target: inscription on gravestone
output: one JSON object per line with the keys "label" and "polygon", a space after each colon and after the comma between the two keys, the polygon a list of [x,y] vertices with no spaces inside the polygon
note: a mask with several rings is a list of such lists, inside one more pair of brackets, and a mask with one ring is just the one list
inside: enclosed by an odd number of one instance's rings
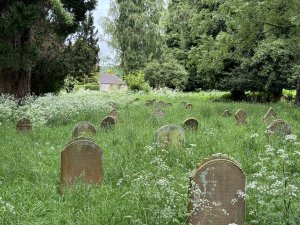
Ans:
{"label": "inscription on gravestone", "polygon": [[184,123],[184,127],[185,127],[192,129],[196,129],[194,130],[198,129],[198,121],[194,118],[189,118],[185,120]]}
{"label": "inscription on gravestone", "polygon": [[74,141],[67,145],[61,153],[61,193],[63,193],[66,186],[70,186],[74,185],[81,176],[83,184],[100,184],[103,178],[103,171],[101,158],[102,156],[102,151],[98,145],[90,140],[85,140],[83,139],[81,140]]}
{"label": "inscription on gravestone", "polygon": [[190,181],[190,189],[189,210],[190,214],[189,219],[189,224],[194,225],[226,225],[233,224],[244,225],[245,221],[245,186],[246,178],[240,167],[233,161],[224,156],[219,156],[217,157],[213,157],[199,166],[200,167],[193,172]]}
{"label": "inscription on gravestone", "polygon": [[92,136],[96,134],[96,129],[92,123],[85,121],[84,121],[75,125],[72,132],[72,138],[78,137],[81,136]]}
{"label": "inscription on gravestone", "polygon": [[245,111],[241,109],[240,109],[235,113],[236,123],[238,125],[243,125],[247,124],[246,117],[247,119],[247,115]]}
{"label": "inscription on gravestone", "polygon": [[17,122],[16,127],[17,134],[18,133],[27,133],[31,131],[32,129],[32,125],[30,120],[28,119],[25,118],[21,119]]}
{"label": "inscription on gravestone", "polygon": [[183,129],[181,127],[174,125],[170,124],[172,125],[167,125],[162,127],[157,130],[155,135],[156,137],[156,143],[158,143],[164,146],[168,146],[179,147],[184,145],[185,143],[185,133]]}

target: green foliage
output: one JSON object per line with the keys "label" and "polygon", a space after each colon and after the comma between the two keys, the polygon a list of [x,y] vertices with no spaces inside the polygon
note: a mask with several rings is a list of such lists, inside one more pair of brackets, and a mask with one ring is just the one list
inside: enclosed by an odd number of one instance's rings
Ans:
{"label": "green foliage", "polygon": [[155,60],[147,64],[144,70],[145,75],[145,79],[150,82],[149,83],[152,87],[157,88],[167,87],[175,89],[182,90],[184,89],[187,82],[187,77],[188,79],[187,73],[184,68],[176,59],[168,57],[163,57],[163,61],[161,62]]}
{"label": "green foliage", "polygon": [[139,91],[143,91],[147,92],[150,90],[150,86],[149,85],[145,80],[145,76],[143,72],[141,71],[137,71],[132,73],[131,73],[125,76],[124,79],[125,80],[127,85],[130,90]]}

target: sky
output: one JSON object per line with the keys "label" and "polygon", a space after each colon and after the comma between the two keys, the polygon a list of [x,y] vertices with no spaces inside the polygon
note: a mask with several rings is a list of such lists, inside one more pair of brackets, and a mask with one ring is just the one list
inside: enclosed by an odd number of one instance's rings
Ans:
{"label": "sky", "polygon": [[[95,10],[93,14],[94,14],[94,22],[96,27],[99,31],[98,34],[100,34],[100,35],[104,33],[102,28],[101,25],[102,17],[106,17],[108,15],[109,7],[110,0],[99,0]],[[100,41],[99,46],[100,44],[100,65],[108,66],[114,64],[114,56],[115,54],[113,49],[108,46],[108,44],[103,41]],[[110,60],[104,60],[108,57],[112,59]],[[106,36],[105,36],[105,38],[110,38]]]}

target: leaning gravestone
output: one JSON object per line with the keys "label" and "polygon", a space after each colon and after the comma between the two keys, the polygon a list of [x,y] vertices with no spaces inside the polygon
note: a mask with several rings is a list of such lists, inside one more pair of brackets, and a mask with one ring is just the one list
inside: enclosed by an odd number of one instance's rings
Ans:
{"label": "leaning gravestone", "polygon": [[272,134],[287,135],[291,134],[291,128],[289,124],[284,120],[280,119],[278,119],[274,121],[267,127],[266,133],[268,134]]}
{"label": "leaning gravestone", "polygon": [[226,225],[233,224],[244,225],[245,221],[245,186],[246,178],[241,168],[232,160],[228,158],[228,156],[218,154],[204,162],[195,170],[193,172],[190,178],[189,218],[189,224],[194,225],[207,225],[211,224],[220,225]]}
{"label": "leaning gravestone", "polygon": [[230,111],[229,110],[225,110],[222,114],[223,117],[231,117],[232,115]]}
{"label": "leaning gravestone", "polygon": [[236,122],[237,125],[244,125],[248,122],[246,122],[247,115],[245,111],[241,109],[240,109],[235,113],[235,117],[237,121]]}
{"label": "leaning gravestone", "polygon": [[161,109],[160,108],[156,109],[153,113],[153,117],[158,118],[156,119],[160,119],[164,117],[165,117],[165,112]]}
{"label": "leaning gravestone", "polygon": [[263,121],[268,124],[271,123],[275,118],[276,120],[276,113],[275,111],[271,106],[263,118]]}
{"label": "leaning gravestone", "polygon": [[32,129],[32,125],[30,120],[28,119],[25,118],[21,119],[17,122],[16,127],[17,134],[18,133],[27,133],[31,131]]}
{"label": "leaning gravestone", "polygon": [[63,193],[66,186],[71,186],[75,184],[77,180],[81,177],[84,184],[98,184],[102,182],[103,176],[102,160],[101,159],[102,155],[102,151],[98,145],[94,142],[87,139],[80,139],[82,140],[73,141],[67,145],[61,153],[61,193]]}
{"label": "leaning gravestone", "polygon": [[174,125],[170,124],[172,125],[166,125],[162,127],[157,130],[155,135],[156,137],[156,143],[161,144],[159,145],[168,146],[179,147],[184,145],[185,143],[185,133],[183,129],[181,127]]}
{"label": "leaning gravestone", "polygon": [[193,105],[192,104],[188,104],[184,107],[187,109],[192,109],[193,107]]}
{"label": "leaning gravestone", "polygon": [[81,136],[92,136],[96,134],[96,129],[92,123],[85,121],[84,121],[75,125],[74,129],[73,127],[72,138],[75,138]]}
{"label": "leaning gravestone", "polygon": [[161,108],[166,106],[166,103],[165,102],[160,100],[160,101],[157,102],[157,107]]}
{"label": "leaning gravestone", "polygon": [[198,121],[194,118],[189,118],[185,120],[184,123],[184,127],[192,129],[196,129],[194,130],[198,129]]}
{"label": "leaning gravestone", "polygon": [[115,117],[110,116],[106,116],[101,122],[101,127],[104,128],[110,128],[116,124],[116,120]]}

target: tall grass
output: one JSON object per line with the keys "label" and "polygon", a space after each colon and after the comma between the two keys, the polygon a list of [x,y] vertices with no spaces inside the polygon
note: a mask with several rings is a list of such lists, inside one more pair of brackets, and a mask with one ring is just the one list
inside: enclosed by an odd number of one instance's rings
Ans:
{"label": "tall grass", "polygon": [[[290,206],[293,213],[280,212],[281,202],[289,192],[273,197],[277,199],[276,206],[256,188],[268,181],[262,177],[258,178],[254,176],[261,171],[261,164],[270,171],[281,172],[281,166],[275,167],[273,163],[283,163],[277,160],[282,155],[276,154],[268,160],[260,161],[266,158],[266,146],[272,146],[277,153],[280,148],[290,153],[289,160],[293,163],[299,162],[297,154],[299,146],[297,141],[287,141],[283,138],[265,136],[266,124],[261,120],[270,106],[274,108],[280,118],[287,120],[291,126],[294,135],[299,136],[299,125],[300,115],[299,111],[286,103],[268,104],[226,103],[211,103],[210,99],[215,95],[211,93],[184,94],[165,90],[148,94],[104,94],[88,91],[78,93],[43,97],[35,100],[30,99],[19,108],[13,101],[3,97],[0,104],[1,139],[0,176],[0,224],[82,224],[151,225],[186,224],[189,177],[190,172],[205,158],[215,153],[221,153],[230,155],[239,161],[248,178],[248,182],[253,186],[253,181],[260,181],[255,188],[249,189],[247,203],[247,218],[248,224],[268,225],[273,224],[296,224],[293,218],[287,223],[286,215],[300,216],[299,192],[295,189],[293,198]],[[104,181],[100,187],[83,188],[79,185],[77,189],[67,192],[64,196],[60,195],[60,153],[70,140],[74,125],[83,120],[91,121],[97,128],[96,141],[103,151]],[[155,144],[155,131],[162,126],[168,124],[183,125],[184,120],[189,117],[195,117],[199,122],[198,131],[186,130],[187,144],[181,149],[159,149]],[[156,107],[145,107],[145,100],[154,98],[173,103],[172,107],[165,108],[166,117],[158,120],[151,116]],[[100,128],[100,120],[111,111],[111,101],[118,105],[119,118],[116,127],[107,131]],[[224,118],[220,115],[226,108],[233,113],[242,107],[248,114],[248,124],[244,126],[236,126],[234,117]],[[15,130],[15,120],[23,116],[30,116],[35,126],[30,134],[17,134]],[[294,176],[299,170],[299,165],[284,167],[288,173],[283,176]],[[182,100],[193,104],[193,109],[184,109],[180,103]],[[293,179],[293,185],[300,189],[299,179],[296,175]],[[258,201],[261,195],[262,207]],[[141,101],[133,101],[137,96]],[[278,180],[284,178],[278,175]],[[275,214],[280,216],[273,219]]]}

